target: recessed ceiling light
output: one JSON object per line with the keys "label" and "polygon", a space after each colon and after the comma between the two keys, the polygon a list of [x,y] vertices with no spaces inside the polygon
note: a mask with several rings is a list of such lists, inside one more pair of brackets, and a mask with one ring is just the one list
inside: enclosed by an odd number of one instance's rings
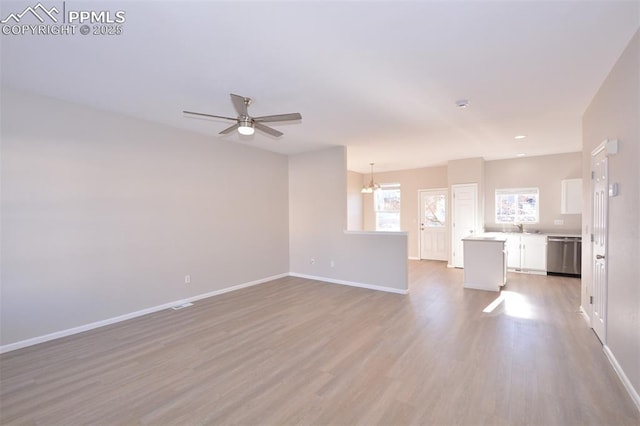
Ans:
{"label": "recessed ceiling light", "polygon": [[463,109],[467,107],[468,107],[469,103],[470,102],[466,99],[463,99],[456,101],[456,105],[460,108]]}
{"label": "recessed ceiling light", "polygon": [[514,139],[519,140],[526,138],[526,135],[518,135],[514,137]]}
{"label": "recessed ceiling light", "polygon": [[524,153],[520,153],[515,156],[517,157],[523,157],[527,155]]}

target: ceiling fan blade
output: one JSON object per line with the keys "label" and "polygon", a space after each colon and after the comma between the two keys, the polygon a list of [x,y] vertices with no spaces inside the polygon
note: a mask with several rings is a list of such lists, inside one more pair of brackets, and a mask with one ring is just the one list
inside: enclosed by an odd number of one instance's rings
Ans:
{"label": "ceiling fan blade", "polygon": [[232,102],[234,106],[234,107],[240,116],[248,116],[247,106],[250,101],[251,100],[247,101],[246,99],[250,99],[238,95],[232,94],[230,94]]}
{"label": "ceiling fan blade", "polygon": [[283,135],[283,133],[277,130],[262,124],[259,122],[254,122],[254,127],[264,132],[273,136],[278,137]]}
{"label": "ceiling fan blade", "polygon": [[227,134],[235,130],[239,127],[239,123],[237,123],[225,129],[218,133],[221,134]]}
{"label": "ceiling fan blade", "polygon": [[214,118],[218,118],[230,120],[237,121],[237,118],[226,117],[224,116],[220,116],[208,114],[196,112],[187,111],[183,111],[184,114],[205,117]]}
{"label": "ceiling fan blade", "polygon": [[254,121],[261,122],[273,122],[280,121],[299,120],[302,118],[300,113],[291,113],[287,114],[283,114],[264,116],[258,117],[254,117]]}

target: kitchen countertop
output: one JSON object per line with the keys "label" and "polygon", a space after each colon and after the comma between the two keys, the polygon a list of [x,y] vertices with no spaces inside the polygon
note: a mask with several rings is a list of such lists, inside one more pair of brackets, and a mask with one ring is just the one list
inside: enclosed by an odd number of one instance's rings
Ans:
{"label": "kitchen countertop", "polygon": [[537,235],[546,236],[569,237],[582,237],[581,233],[561,232],[526,232],[521,233],[517,232],[511,232],[491,231],[487,231],[480,235],[490,236],[497,235]]}
{"label": "kitchen countertop", "polygon": [[[491,235],[481,234],[483,235],[479,235],[473,236],[471,235],[462,239],[462,241],[478,241],[495,242],[499,242],[503,243],[507,241],[507,238],[502,236],[496,235]],[[501,233],[497,233],[495,234],[499,234]]]}

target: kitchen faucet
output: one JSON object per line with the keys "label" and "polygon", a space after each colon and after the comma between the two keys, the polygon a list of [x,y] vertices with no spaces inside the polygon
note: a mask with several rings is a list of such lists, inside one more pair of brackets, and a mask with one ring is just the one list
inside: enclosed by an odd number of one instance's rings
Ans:
{"label": "kitchen faucet", "polygon": [[520,224],[514,224],[518,229],[519,234],[524,232],[524,224],[522,223],[518,223]]}

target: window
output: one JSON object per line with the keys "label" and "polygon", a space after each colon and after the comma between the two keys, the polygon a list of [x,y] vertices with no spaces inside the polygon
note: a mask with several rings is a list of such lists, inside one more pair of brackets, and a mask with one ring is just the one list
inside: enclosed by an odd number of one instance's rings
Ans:
{"label": "window", "polygon": [[425,193],[422,198],[424,213],[423,223],[426,228],[446,228],[446,194],[442,193]]}
{"label": "window", "polygon": [[539,193],[538,188],[510,188],[508,189],[498,189],[495,191],[496,211],[496,223],[514,224],[527,223],[539,223]]}
{"label": "window", "polygon": [[400,231],[400,184],[382,184],[380,189],[374,192],[374,207],[376,219],[376,231]]}

